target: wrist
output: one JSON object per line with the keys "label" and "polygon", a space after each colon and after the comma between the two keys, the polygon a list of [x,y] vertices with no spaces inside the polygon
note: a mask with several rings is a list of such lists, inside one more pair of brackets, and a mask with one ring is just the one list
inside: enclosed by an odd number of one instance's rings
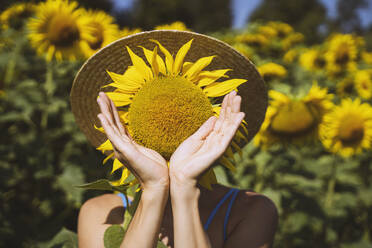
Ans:
{"label": "wrist", "polygon": [[163,185],[154,185],[148,186],[150,185],[144,186],[143,187],[143,191],[141,197],[144,200],[149,201],[156,200],[154,201],[159,201],[159,199],[166,199],[167,201],[169,194],[169,184],[165,185],[161,184]]}

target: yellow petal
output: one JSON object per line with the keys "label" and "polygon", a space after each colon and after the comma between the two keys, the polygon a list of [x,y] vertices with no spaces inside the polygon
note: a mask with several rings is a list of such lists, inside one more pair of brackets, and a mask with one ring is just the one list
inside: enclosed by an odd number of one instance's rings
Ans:
{"label": "yellow petal", "polygon": [[[124,89],[128,88],[129,89],[136,89],[140,88],[143,84],[144,82],[144,78],[138,78],[138,73],[133,79],[134,73],[133,75],[134,69],[134,67],[130,67],[124,74],[123,75],[108,71],[107,72],[112,80],[117,84],[123,86],[117,86],[118,88],[120,87]],[[130,70],[129,74],[127,71]]]}
{"label": "yellow petal", "polygon": [[205,57],[201,58],[194,63],[185,74],[185,77],[189,79],[189,80],[193,80],[196,76],[198,76],[201,71],[210,64],[215,56],[208,56],[210,57]]}
{"label": "yellow petal", "polygon": [[111,173],[112,174],[117,170],[125,166],[117,159],[114,159],[114,160]]}
{"label": "yellow petal", "polygon": [[105,133],[104,128],[102,127],[98,127],[95,125],[94,124],[94,128],[102,133],[106,134]]}
{"label": "yellow petal", "polygon": [[217,118],[219,116],[221,108],[221,106],[217,106],[213,107],[213,109],[214,113],[215,111]]}
{"label": "yellow petal", "polygon": [[96,149],[101,151],[104,152],[108,150],[113,150],[113,147],[110,141],[110,140],[107,139],[107,140],[98,147]]}
{"label": "yellow petal", "polygon": [[243,155],[242,152],[242,151],[239,145],[233,140],[231,143],[232,147],[234,147],[234,148],[238,153],[241,159]]}
{"label": "yellow petal", "polygon": [[225,166],[227,168],[233,172],[237,171],[236,170],[235,166],[224,156],[222,156],[220,160],[221,164]]}
{"label": "yellow petal", "polygon": [[164,47],[156,40],[151,39],[149,40],[157,44],[162,52],[165,56],[166,66],[167,72],[172,75],[173,75],[173,68],[174,60],[172,56],[168,50]]}
{"label": "yellow petal", "polygon": [[111,153],[111,154],[106,157],[103,161],[103,164],[105,164],[108,160],[114,156],[114,152]]}
{"label": "yellow petal", "polygon": [[221,69],[223,70],[205,71],[200,72],[199,77],[196,79],[198,84],[196,84],[200,87],[206,86],[214,82],[218,79],[222,77],[228,77],[225,73],[231,70],[229,69]]}
{"label": "yellow petal", "polygon": [[212,186],[211,185],[217,181],[213,169],[210,168],[205,172],[199,180],[199,184],[206,188],[210,190],[212,190]]}
{"label": "yellow petal", "polygon": [[[166,69],[165,64],[163,60],[157,53],[157,46],[155,46],[154,51],[152,51],[143,47],[142,48],[144,52],[146,58],[149,63],[151,64],[153,72],[154,72],[154,77],[158,76],[159,71],[161,74],[166,75]],[[153,62],[154,58],[156,58],[156,63],[154,60]],[[157,67],[157,71],[155,68],[153,67]]]}
{"label": "yellow petal", "polygon": [[138,72],[143,75],[145,80],[149,82],[152,78],[152,74],[151,70],[146,64],[142,58],[137,55],[127,46],[126,47],[128,52],[134,67],[135,67]]}
{"label": "yellow petal", "polygon": [[132,101],[133,95],[126,94],[124,93],[120,93],[116,91],[114,92],[106,92],[106,95],[114,102],[115,106],[119,107],[120,106],[124,106],[130,104]]}
{"label": "yellow petal", "polygon": [[183,63],[185,57],[191,46],[193,39],[191,39],[191,40],[182,46],[177,53],[174,64],[173,65],[173,71],[174,75],[178,75],[181,71],[181,67]]}
{"label": "yellow petal", "polygon": [[225,153],[226,156],[231,159],[235,161],[234,154],[230,145],[226,150]]}
{"label": "yellow petal", "polygon": [[248,80],[242,79],[231,79],[221,82],[217,82],[210,85],[204,88],[203,91],[208,97],[215,97],[222,96],[227,94],[238,87],[240,85],[243,83],[244,83]]}
{"label": "yellow petal", "polygon": [[182,69],[182,73],[185,74],[191,67],[194,63],[190,62],[185,62],[184,64],[183,62]]}
{"label": "yellow petal", "polygon": [[128,116],[128,112],[122,111],[118,111],[119,116],[122,122],[124,123],[128,123],[129,121],[127,117]]}

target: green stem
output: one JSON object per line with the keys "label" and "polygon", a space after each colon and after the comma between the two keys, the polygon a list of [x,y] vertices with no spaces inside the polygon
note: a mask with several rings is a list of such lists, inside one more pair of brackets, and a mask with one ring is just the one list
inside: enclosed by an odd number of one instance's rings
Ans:
{"label": "green stem", "polygon": [[52,62],[48,62],[50,63],[47,63],[46,74],[44,88],[46,92],[46,100],[47,104],[44,107],[43,112],[41,118],[41,126],[44,130],[47,127],[48,123],[48,105],[50,101],[50,99],[54,92],[55,88],[53,81],[53,69]]}
{"label": "green stem", "polygon": [[23,43],[22,41],[18,41],[17,43],[16,41],[15,47],[12,53],[12,55],[7,65],[4,78],[4,86],[6,86],[13,81],[14,75],[15,70],[16,66],[17,59],[20,53]]}
{"label": "green stem", "polygon": [[[132,203],[129,207],[129,205],[127,205],[127,209],[126,207],[124,215],[124,220],[123,227],[125,231],[128,229],[130,223],[133,218],[137,208],[138,207],[142,192],[143,191],[138,191],[140,192],[136,192]],[[126,202],[128,203],[128,201]],[[126,199],[127,201],[127,198]]]}
{"label": "green stem", "polygon": [[261,165],[257,165],[259,166],[256,166],[256,176],[257,180],[254,187],[254,191],[257,192],[261,192],[261,191],[263,187],[263,173],[264,169],[263,167],[265,166]]}
{"label": "green stem", "polygon": [[336,162],[336,158],[335,156],[332,165],[330,178],[328,182],[327,193],[325,202],[325,206],[326,208],[330,208],[332,207],[333,197],[335,189],[336,181],[336,175],[337,169]]}

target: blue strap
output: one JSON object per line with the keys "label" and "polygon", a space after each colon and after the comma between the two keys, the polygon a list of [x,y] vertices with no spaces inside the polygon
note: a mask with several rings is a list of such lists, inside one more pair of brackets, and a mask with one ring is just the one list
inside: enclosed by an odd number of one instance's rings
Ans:
{"label": "blue strap", "polygon": [[226,240],[227,236],[226,230],[229,216],[233,203],[235,199],[236,198],[239,191],[238,189],[234,189],[234,193],[229,203],[227,211],[225,216],[223,229],[223,233],[224,241]]}
{"label": "blue strap", "polygon": [[[124,209],[125,207],[126,209],[127,205],[126,199],[123,193],[118,193],[117,195],[121,197],[123,203]],[[132,202],[130,201],[132,200],[128,199],[129,204]]]}
{"label": "blue strap", "polygon": [[233,193],[235,189],[229,189],[231,190],[227,193],[225,195],[212,211],[208,218],[206,224],[205,222],[204,229],[206,230],[208,229],[211,222],[218,210],[228,197]]}

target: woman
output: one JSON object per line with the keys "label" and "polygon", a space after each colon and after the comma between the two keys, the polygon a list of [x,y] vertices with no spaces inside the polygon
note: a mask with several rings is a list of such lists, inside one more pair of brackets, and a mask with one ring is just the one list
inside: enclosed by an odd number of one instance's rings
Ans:
{"label": "woman", "polygon": [[[267,92],[263,81],[253,64],[246,58],[226,44],[211,37],[191,32],[163,30],[144,32],[123,38],[100,50],[85,63],[76,77],[71,92],[71,106],[77,123],[92,144],[102,151],[112,150],[116,162],[126,167],[122,171],[125,179],[130,171],[138,180],[143,190],[139,205],[120,247],[154,247],[159,237],[169,247],[217,247],[271,247],[277,224],[277,213],[274,204],[265,196],[249,191],[241,191],[213,183],[213,162],[227,154],[231,157],[232,150],[230,144],[235,147],[245,145],[257,132],[264,118],[267,105]],[[103,247],[103,234],[110,225],[123,223],[124,204],[119,195],[107,194],[87,201],[82,207],[79,215],[78,226],[79,247]],[[96,101],[99,90],[108,86],[116,88],[113,92],[99,94],[97,109]],[[244,134],[238,130],[240,123],[247,124]],[[94,129],[100,122],[103,128],[105,135]],[[133,140],[144,142],[150,139],[150,143],[144,147]],[[226,159],[222,161],[229,168],[233,168]],[[137,136],[132,138],[125,127]],[[221,107],[217,104],[224,95]],[[235,92],[237,87],[242,98]],[[214,184],[211,189],[206,189],[210,184]],[[147,148],[156,147],[157,151]]]}
{"label": "woman", "polygon": [[[155,247],[159,234],[163,243],[170,247],[224,247],[228,248],[251,247],[270,247],[272,243],[277,224],[277,213],[274,204],[265,196],[249,191],[243,191],[233,194],[236,198],[229,201],[220,201],[229,192],[229,188],[219,185],[214,185],[212,192],[197,185],[197,178],[207,168],[224,152],[245,115],[240,110],[241,97],[233,91],[224,97],[219,118],[211,117],[191,136],[180,145],[171,157],[168,170],[166,162],[158,153],[135,143],[122,126],[114,104],[104,93],[100,93],[99,104],[101,112],[98,116],[105,130],[110,141],[114,144],[116,157],[130,166],[130,170],[139,180],[143,190],[139,206],[120,247]],[[103,233],[109,225],[122,223],[124,210],[122,200],[118,195],[107,194],[87,201],[82,207],[79,216],[78,229],[79,247],[103,247]],[[222,205],[215,215],[210,215],[218,204]],[[208,220],[210,225],[206,226]]]}

